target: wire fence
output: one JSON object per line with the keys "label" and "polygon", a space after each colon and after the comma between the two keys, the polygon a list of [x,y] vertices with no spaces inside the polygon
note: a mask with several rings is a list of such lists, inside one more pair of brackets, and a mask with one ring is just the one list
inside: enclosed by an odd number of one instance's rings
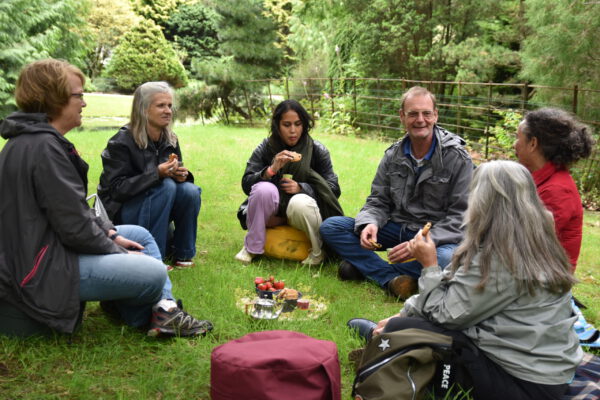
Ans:
{"label": "wire fence", "polygon": [[518,117],[531,110],[546,106],[560,107],[576,114],[581,121],[592,127],[597,143],[591,157],[578,164],[583,178],[582,186],[584,190],[600,186],[600,156],[598,134],[600,130],[600,90],[581,88],[577,85],[570,87],[556,87],[518,83],[423,81],[404,79],[358,78],[309,78],[303,79],[281,78],[248,81],[248,87],[254,89],[245,89],[243,94],[250,124],[254,124],[265,117],[265,109],[273,110],[274,106],[282,100],[291,98],[301,101],[316,119],[325,119],[332,125],[349,124],[364,131],[376,131],[391,137],[398,137],[403,130],[398,111],[402,94],[409,88],[416,85],[426,87],[436,96],[439,115],[438,124],[462,136],[467,141],[476,162],[499,158],[509,158],[512,150],[507,149],[507,140],[512,142],[512,137],[497,137],[498,127],[502,127],[510,113]]}

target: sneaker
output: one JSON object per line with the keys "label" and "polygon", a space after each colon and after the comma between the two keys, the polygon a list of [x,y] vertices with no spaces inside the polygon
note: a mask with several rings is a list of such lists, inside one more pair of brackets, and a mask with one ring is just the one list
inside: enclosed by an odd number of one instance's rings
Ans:
{"label": "sneaker", "polygon": [[190,259],[185,260],[181,260],[177,259],[175,263],[175,268],[190,268],[195,266],[194,261]]}
{"label": "sneaker", "polygon": [[162,307],[160,302],[153,306],[151,323],[147,335],[152,337],[163,336],[174,336],[187,337],[204,335],[213,329],[212,323],[206,320],[197,320],[183,310],[183,305],[179,299],[176,306],[166,310]]}
{"label": "sneaker", "polygon": [[388,293],[392,296],[404,301],[414,294],[418,293],[418,283],[416,279],[410,276],[406,275],[400,275],[395,277],[388,282],[387,287]]}
{"label": "sneaker", "polygon": [[312,266],[319,265],[324,262],[325,255],[323,251],[322,250],[320,254],[316,256],[312,253],[309,254],[307,258],[302,261],[302,264]]}
{"label": "sneaker", "polygon": [[349,262],[344,260],[340,263],[338,271],[338,276],[340,280],[347,281],[361,281],[365,280],[365,276],[353,265]]}
{"label": "sneaker", "polygon": [[244,264],[248,264],[251,263],[255,255],[248,252],[244,246],[236,255],[235,258],[238,262],[239,261]]}

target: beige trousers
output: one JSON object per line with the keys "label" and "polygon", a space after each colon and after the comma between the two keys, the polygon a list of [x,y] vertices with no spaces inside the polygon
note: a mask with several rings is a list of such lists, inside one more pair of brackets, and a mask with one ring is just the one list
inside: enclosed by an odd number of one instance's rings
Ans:
{"label": "beige trousers", "polygon": [[312,245],[311,252],[313,256],[321,256],[323,243],[319,231],[322,220],[317,203],[315,199],[305,194],[296,194],[291,198],[287,207],[286,213],[289,225],[306,233],[310,240]]}

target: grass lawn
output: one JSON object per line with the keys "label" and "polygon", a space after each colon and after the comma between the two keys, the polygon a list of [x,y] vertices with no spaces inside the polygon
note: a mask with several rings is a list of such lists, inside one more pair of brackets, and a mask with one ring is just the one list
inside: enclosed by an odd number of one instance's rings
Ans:
{"label": "grass lawn", "polygon": [[[341,282],[336,277],[336,265],[330,264],[312,268],[302,267],[299,263],[261,258],[247,267],[238,263],[232,258],[242,246],[244,234],[235,216],[238,207],[245,197],[239,184],[247,159],[255,147],[267,133],[266,129],[195,125],[175,129],[181,141],[184,160],[202,188],[202,207],[199,220],[197,248],[208,252],[196,259],[196,268],[171,272],[175,295],[183,300],[187,310],[196,317],[210,319],[215,325],[214,333],[204,338],[158,340],[145,337],[141,332],[109,322],[95,302],[88,305],[82,330],[71,337],[33,338],[25,340],[0,337],[0,399],[58,399],[209,399],[210,353],[214,347],[254,331],[281,329],[298,331],[319,339],[334,341],[337,345],[342,366],[343,398],[349,398],[354,371],[347,359],[348,352],[361,346],[360,340],[348,331],[345,324],[348,319],[359,316],[378,320],[397,312],[401,306],[373,284]],[[314,136],[329,148],[342,190],[341,203],[347,216],[355,216],[367,196],[378,162],[389,143],[352,137],[332,136],[316,131]],[[251,294],[254,277],[272,274],[327,307],[326,311],[314,318],[268,321],[254,320],[244,314],[235,301],[241,296]],[[600,214],[585,213],[584,243],[576,276],[582,281],[573,291],[589,307],[584,313],[590,321],[600,328],[600,249]],[[67,134],[90,165],[90,193],[94,192],[101,169],[100,154],[107,140],[116,130],[85,130]]]}

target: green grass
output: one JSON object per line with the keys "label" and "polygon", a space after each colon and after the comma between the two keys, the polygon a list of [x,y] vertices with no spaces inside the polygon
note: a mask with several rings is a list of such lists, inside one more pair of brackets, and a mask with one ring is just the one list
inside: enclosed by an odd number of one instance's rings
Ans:
{"label": "green grass", "polygon": [[83,118],[83,123],[82,128],[86,129],[117,128],[127,123],[130,113],[132,101],[132,96],[118,95],[109,95],[90,93],[86,93],[84,97],[87,105],[83,110],[82,114]]}
{"label": "green grass", "polygon": [[[17,339],[0,337],[0,398],[15,399],[205,399],[209,398],[210,354],[214,347],[254,331],[281,329],[298,331],[319,339],[332,340],[337,344],[342,368],[343,398],[348,398],[354,371],[347,359],[348,351],[361,346],[361,342],[344,326],[348,319],[359,316],[378,320],[397,312],[401,306],[373,284],[342,282],[336,278],[335,265],[327,264],[318,268],[301,267],[298,263],[261,258],[247,267],[235,262],[233,257],[242,246],[244,234],[235,216],[238,207],[245,197],[239,184],[248,156],[266,134],[266,129],[250,129],[198,125],[177,128],[186,165],[194,174],[203,191],[198,233],[197,249],[209,252],[197,258],[196,268],[171,272],[175,295],[183,300],[188,311],[196,317],[210,319],[215,325],[215,332],[205,338],[156,340],[145,337],[141,332],[109,322],[96,303],[89,302],[82,330],[71,337]],[[299,288],[308,296],[320,296],[329,308],[319,319],[303,321],[254,321],[236,307],[236,290],[251,290],[255,276],[270,274],[285,280],[289,286]],[[342,190],[341,203],[347,215],[354,216],[363,204],[379,161],[388,143],[360,138],[333,136],[317,131],[314,136],[329,148]],[[573,291],[589,307],[584,313],[590,321],[600,328],[600,316],[596,304],[600,304],[599,260],[600,218],[599,213],[585,213],[584,246],[576,274],[582,282]],[[90,165],[90,193],[95,192],[101,169],[100,153],[115,130],[90,131],[86,130],[67,134]]]}

